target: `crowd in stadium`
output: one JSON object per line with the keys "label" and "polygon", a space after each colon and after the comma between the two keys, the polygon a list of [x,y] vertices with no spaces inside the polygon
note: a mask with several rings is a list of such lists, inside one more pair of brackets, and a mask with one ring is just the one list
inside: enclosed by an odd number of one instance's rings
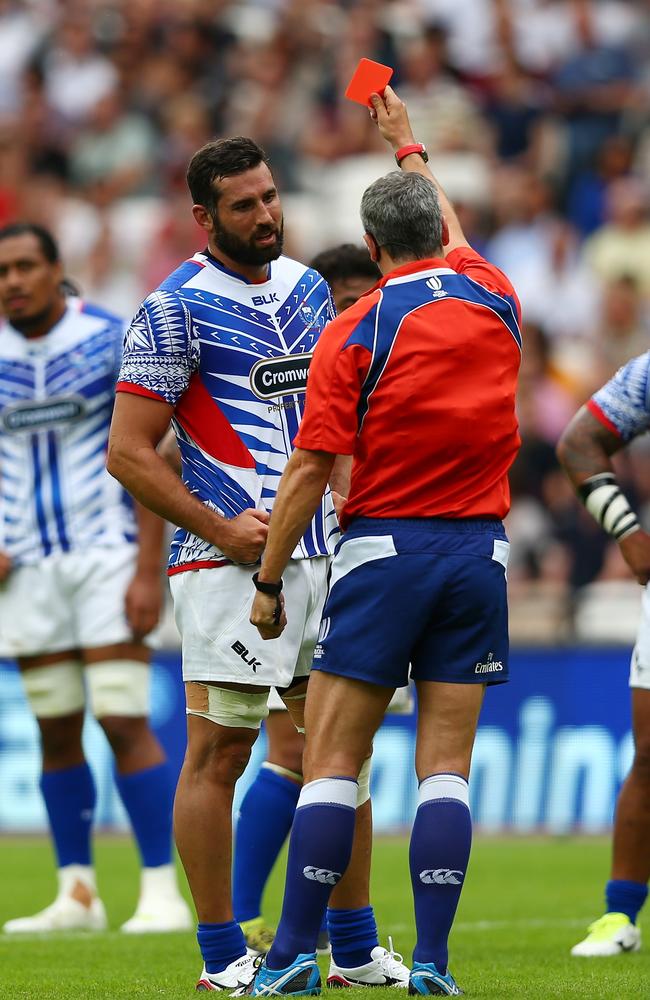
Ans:
{"label": "crowd in stadium", "polygon": [[[625,361],[650,347],[650,36],[644,3],[627,0],[273,0],[87,0],[80,2],[0,0],[0,225],[25,217],[50,227],[59,239],[69,275],[89,299],[128,316],[179,260],[199,249],[202,237],[189,212],[184,174],[191,153],[212,136],[245,134],[261,142],[269,154],[286,211],[287,252],[304,261],[331,244],[360,239],[359,194],[370,181],[390,168],[390,158],[372,122],[342,96],[360,52],[394,67],[394,86],[407,102],[416,137],[427,145],[436,174],[458,207],[469,241],[509,275],[523,302],[525,348],[518,408],[524,446],[511,475],[514,502],[508,525],[513,544],[510,574],[514,638],[544,638],[551,622],[557,636],[569,637],[573,627],[588,633],[603,616],[579,595],[605,593],[610,610],[623,587],[624,601],[613,617],[627,639],[625,609],[636,619],[638,596],[617,548],[578,505],[554,455],[557,437],[579,405]],[[619,465],[622,482],[641,513],[650,505],[647,446],[638,441]]]}

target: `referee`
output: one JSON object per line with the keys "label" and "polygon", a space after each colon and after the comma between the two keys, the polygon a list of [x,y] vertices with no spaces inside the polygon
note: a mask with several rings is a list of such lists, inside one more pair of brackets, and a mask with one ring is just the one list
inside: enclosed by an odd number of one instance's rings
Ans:
{"label": "referee", "polygon": [[293,609],[282,610],[281,575],[324,490],[336,455],[353,455],[351,489],[342,513],[343,538],[336,551],[307,698],[305,779],[293,825],[282,916],[274,943],[256,977],[252,994],[319,992],[315,942],[328,895],[348,865],[353,834],[357,776],[395,687],[408,683],[409,669],[417,687],[419,712],[416,752],[419,803],[411,837],[410,864],[418,934],[408,992],[455,995],[460,992],[448,968],[447,942],[467,870],[471,841],[468,782],[472,749],[485,686],[508,680],[506,573],[508,543],[501,520],[509,509],[508,471],[519,446],[514,400],[521,345],[519,302],[508,279],[469,247],[452,207],[427,168],[425,148],[414,140],[404,105],[389,87],[383,99],[374,94],[372,114],[402,169],[377,180],[364,193],[360,211],[369,253],[384,275],[378,286],[325,328],[310,369],[305,413],[278,492],[259,578],[266,591],[256,593],[251,619],[265,639],[278,637]]}

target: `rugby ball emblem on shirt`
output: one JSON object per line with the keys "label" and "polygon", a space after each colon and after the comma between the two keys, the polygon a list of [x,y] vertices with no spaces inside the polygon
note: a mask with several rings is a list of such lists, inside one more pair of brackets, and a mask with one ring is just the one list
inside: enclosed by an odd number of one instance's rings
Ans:
{"label": "rugby ball emblem on shirt", "polygon": [[313,353],[286,356],[282,356],[261,360],[254,365],[250,373],[250,383],[253,393],[260,399],[264,400],[291,395],[305,392],[308,372]]}

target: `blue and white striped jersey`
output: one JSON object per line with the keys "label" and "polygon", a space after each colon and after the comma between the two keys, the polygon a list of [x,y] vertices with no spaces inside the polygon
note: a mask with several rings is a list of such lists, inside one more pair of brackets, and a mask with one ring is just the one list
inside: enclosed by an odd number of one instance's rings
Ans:
{"label": "blue and white striped jersey", "polygon": [[650,428],[650,351],[633,358],[616,372],[614,376],[592,396],[587,405],[591,412],[607,427],[627,442]]}
{"label": "blue and white striped jersey", "polygon": [[71,298],[62,318],[46,336],[29,340],[6,323],[0,328],[0,546],[17,565],[37,562],[49,554],[136,541],[135,519],[131,499],[105,469],[106,451],[125,326],[120,318]]}
{"label": "blue and white striped jersey", "polygon": [[[284,256],[270,264],[268,281],[253,284],[224,267],[207,252],[197,252],[146,298],[127,333],[118,389],[163,399],[175,407],[173,420],[181,453],[183,479],[190,491],[222,516],[233,517],[248,508],[272,510],[279,480],[289,457],[302,414],[307,374],[315,342],[334,311],[328,285],[318,273]],[[317,514],[295,552],[293,558],[309,558],[330,553],[339,533],[329,490]],[[173,538],[169,567],[170,573],[220,562],[224,555],[199,537],[179,529]]]}

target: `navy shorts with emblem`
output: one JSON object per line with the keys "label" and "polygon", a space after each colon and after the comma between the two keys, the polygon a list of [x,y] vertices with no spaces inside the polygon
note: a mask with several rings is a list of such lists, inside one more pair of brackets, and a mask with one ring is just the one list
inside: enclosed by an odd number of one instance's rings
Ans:
{"label": "navy shorts with emblem", "polygon": [[393,688],[407,684],[409,675],[416,680],[463,683],[502,683],[508,679],[508,629],[506,572],[509,544],[501,521],[470,519],[393,519],[357,518],[350,525],[336,549],[331,569],[330,585],[312,668]]}

